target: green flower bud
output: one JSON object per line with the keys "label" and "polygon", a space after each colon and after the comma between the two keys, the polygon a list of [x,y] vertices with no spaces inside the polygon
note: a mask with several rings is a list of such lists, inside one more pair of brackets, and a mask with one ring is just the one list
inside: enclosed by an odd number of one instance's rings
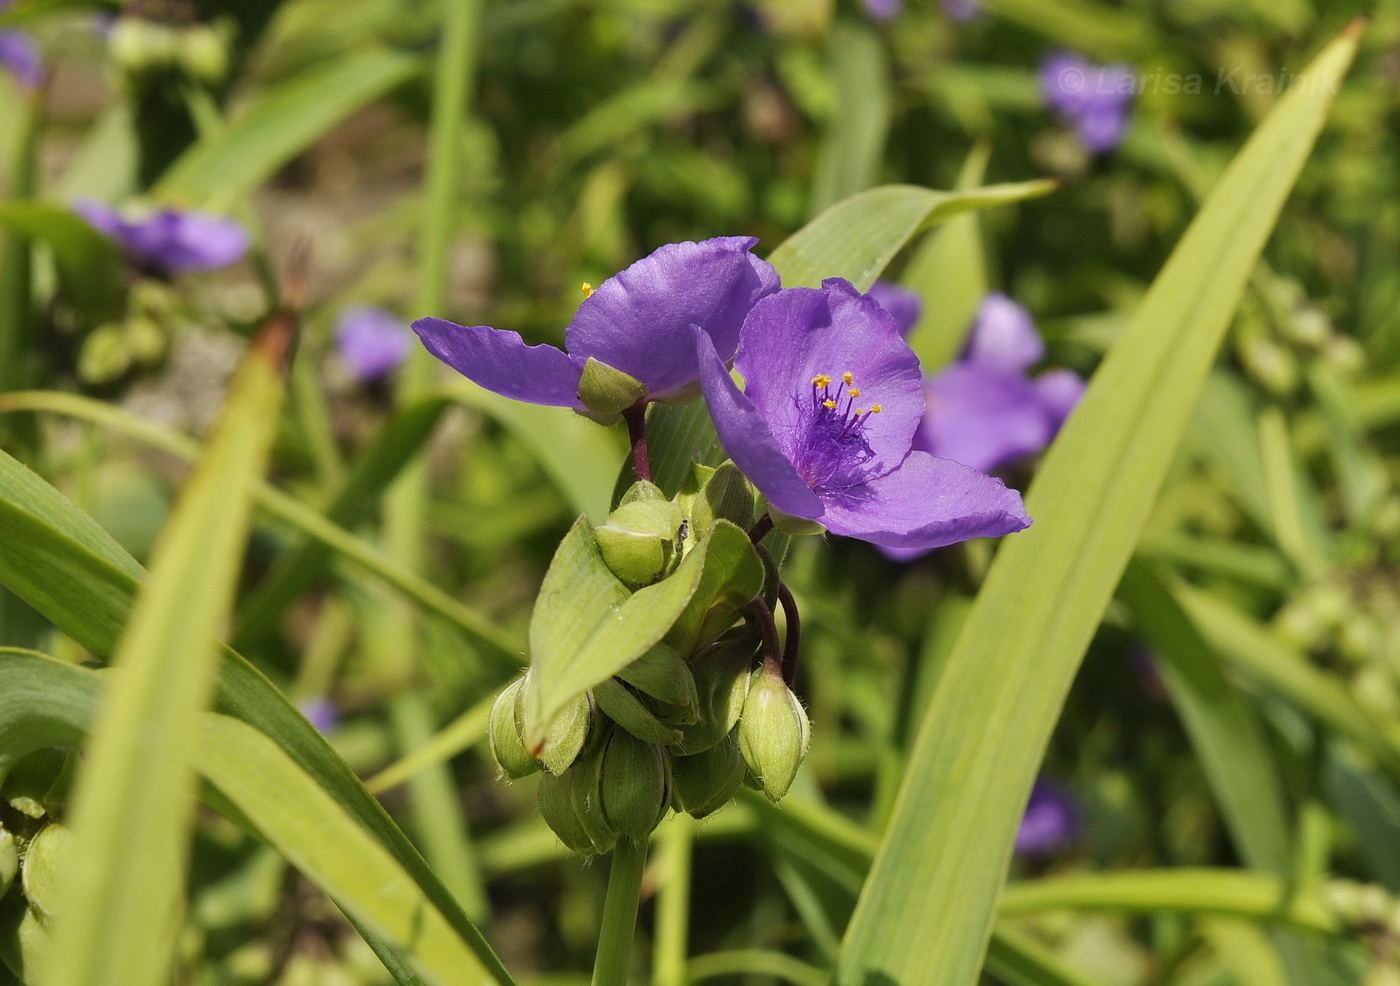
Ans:
{"label": "green flower bud", "polygon": [[25,858],[22,875],[22,885],[25,896],[31,907],[46,919],[53,916],[58,896],[58,888],[65,862],[71,857],[72,832],[66,825],[54,823],[45,827],[30,841]]}
{"label": "green flower bud", "polygon": [[219,33],[204,25],[195,25],[184,30],[177,38],[177,56],[180,64],[192,78],[211,84],[222,81],[228,70],[228,49]]}
{"label": "green flower bud", "polygon": [[665,721],[690,723],[699,720],[699,699],[695,681],[690,667],[674,648],[664,643],[659,643],[619,672],[616,676],[631,685],[640,692],[676,709],[676,715],[668,715]]}
{"label": "green flower bud", "polygon": [[523,718],[520,700],[524,693],[525,677],[523,676],[504,688],[493,704],[489,722],[489,736],[491,752],[504,775],[511,778],[524,777],[539,770],[539,763],[529,755],[523,741]]}
{"label": "green flower bud", "polygon": [[634,377],[590,357],[586,362],[579,384],[579,397],[587,409],[585,415],[602,424],[613,424],[620,420],[620,413],[646,396],[646,387]]}
{"label": "green flower bud", "polygon": [[[17,922],[9,915],[4,915],[0,922],[0,962],[9,969],[21,983],[39,984],[45,981],[44,969],[50,949],[50,933],[37,913],[31,908],[25,908],[23,914]],[[13,899],[9,903],[13,905],[19,903]]]}
{"label": "green flower bud", "polygon": [[739,722],[749,687],[749,681],[756,645],[750,638],[739,636],[720,640],[700,652],[691,662],[699,699],[700,716],[698,723],[683,727],[682,739],[673,752],[682,756],[694,755],[710,749],[723,740]]}
{"label": "green flower bud", "polygon": [[1285,396],[1296,390],[1299,380],[1299,368],[1293,354],[1271,338],[1256,337],[1239,346],[1239,354],[1247,372],[1253,379],[1275,395]]}
{"label": "green flower bud", "polygon": [[728,462],[717,468],[695,498],[691,510],[691,534],[698,540],[712,529],[716,520],[725,519],[746,530],[754,524],[755,496],[751,485],[734,464]]}
{"label": "green flower bud", "polygon": [[79,378],[86,383],[94,384],[108,382],[122,375],[130,366],[131,356],[127,349],[125,335],[122,325],[111,323],[99,326],[83,340],[78,357],[77,370]]}
{"label": "green flower bud", "polygon": [[669,805],[671,796],[671,779],[670,760],[661,746],[638,739],[624,729],[614,729],[608,737],[603,751],[599,784],[599,800],[606,822],[621,835],[640,840],[646,838],[662,820]]}
{"label": "green flower bud", "polygon": [[691,756],[674,757],[672,761],[673,805],[697,818],[702,818],[726,804],[744,780],[746,768],[739,746],[737,729],[707,751]]}
{"label": "green flower bud", "polygon": [[808,750],[810,739],[809,721],[801,703],[787,686],[776,669],[766,666],[757,671],[745,701],[738,731],[741,752],[761,789],[770,800],[776,803],[786,794]]}
{"label": "green flower bud", "polygon": [[175,34],[167,27],[139,17],[120,17],[113,25],[108,36],[108,50],[115,64],[123,70],[134,73],[141,73],[171,64],[176,56],[177,40]]}
{"label": "green flower bud", "polygon": [[574,851],[586,854],[606,853],[615,845],[618,833],[611,826],[601,810],[599,789],[602,764],[602,744],[597,744],[574,764],[562,777],[542,776],[537,797],[541,815],[564,844]]}
{"label": "green flower bud", "polygon": [[826,532],[826,528],[817,521],[789,515],[769,506],[768,513],[777,529],[782,532],[793,536],[814,535],[819,535]]}
{"label": "green flower bud", "polygon": [[18,851],[14,836],[0,826],[0,898],[5,895],[18,872]]}
{"label": "green flower bud", "polygon": [[609,517],[606,523],[595,530],[595,535],[604,560],[613,573],[624,582],[634,585],[645,585],[653,583],[668,573],[680,556],[679,537],[683,519],[679,506],[668,500],[637,500],[618,507]]}
{"label": "green flower bud", "polygon": [[[585,693],[572,700],[552,719],[545,732],[545,739],[540,749],[534,752],[535,759],[550,773],[558,776],[567,771],[583,751],[588,739],[594,716],[592,699]],[[518,694],[516,712],[519,721],[523,724],[527,683]]]}
{"label": "green flower bud", "polygon": [[149,366],[156,363],[164,356],[167,346],[167,334],[158,322],[149,317],[137,316],[128,320],[125,326],[124,341],[126,351],[131,359],[140,364]]}
{"label": "green flower bud", "polygon": [[624,505],[639,501],[657,500],[664,501],[670,499],[659,486],[649,481],[639,480],[632,485],[623,495],[620,500],[618,506]]}
{"label": "green flower bud", "polygon": [[659,745],[673,745],[680,742],[682,735],[680,731],[663,723],[625,686],[615,679],[608,679],[593,689],[594,698],[600,710],[618,726],[639,739]]}

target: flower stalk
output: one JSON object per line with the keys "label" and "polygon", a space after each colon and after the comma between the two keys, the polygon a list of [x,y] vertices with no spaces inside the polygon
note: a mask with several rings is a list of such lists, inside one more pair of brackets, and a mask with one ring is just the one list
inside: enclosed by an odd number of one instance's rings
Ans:
{"label": "flower stalk", "polygon": [[621,838],[614,849],[605,900],[598,949],[596,954],[591,986],[626,986],[646,858],[647,846],[645,841]]}
{"label": "flower stalk", "polygon": [[644,402],[637,402],[620,412],[627,427],[634,469],[639,480],[651,481],[651,476],[645,430],[646,407]]}

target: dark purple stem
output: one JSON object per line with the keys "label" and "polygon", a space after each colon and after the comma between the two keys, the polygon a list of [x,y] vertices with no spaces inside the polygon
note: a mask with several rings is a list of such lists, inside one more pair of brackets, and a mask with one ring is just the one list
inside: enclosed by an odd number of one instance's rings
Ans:
{"label": "dark purple stem", "polygon": [[761,596],[752,600],[744,609],[745,613],[758,623],[763,639],[764,661],[765,666],[776,670],[781,670],[781,663],[779,639],[772,611]]}
{"label": "dark purple stem", "polygon": [[782,581],[778,582],[778,599],[786,617],[786,636],[784,642],[782,657],[782,671],[784,680],[789,687],[793,687],[798,664],[800,645],[800,619],[797,604],[790,590]]}
{"label": "dark purple stem", "polygon": [[620,412],[627,426],[635,472],[639,480],[651,481],[651,476],[645,432],[645,419],[646,411],[645,404],[640,401]]}
{"label": "dark purple stem", "polygon": [[749,531],[748,536],[751,542],[756,545],[760,543],[763,539],[773,528],[773,522],[770,514],[765,513],[753,526]]}

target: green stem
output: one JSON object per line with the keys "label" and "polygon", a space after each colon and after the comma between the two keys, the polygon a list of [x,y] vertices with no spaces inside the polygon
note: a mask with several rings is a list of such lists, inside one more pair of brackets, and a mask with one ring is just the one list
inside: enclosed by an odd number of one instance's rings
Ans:
{"label": "green stem", "polygon": [[630,963],[630,956],[640,898],[646,855],[646,843],[622,837],[613,851],[599,942],[592,979],[592,986],[625,986]]}
{"label": "green stem", "polygon": [[692,853],[696,820],[686,813],[676,812],[662,830],[661,837],[665,861],[664,876],[657,896],[655,937],[652,980],[653,986],[687,986],[688,931],[690,908]]}

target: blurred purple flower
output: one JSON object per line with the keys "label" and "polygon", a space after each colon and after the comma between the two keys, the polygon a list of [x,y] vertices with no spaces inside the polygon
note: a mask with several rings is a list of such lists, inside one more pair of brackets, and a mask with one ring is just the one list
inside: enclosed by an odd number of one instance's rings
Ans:
{"label": "blurred purple flower", "polygon": [[379,307],[357,306],[344,309],[337,320],[336,343],[338,353],[357,380],[364,381],[376,380],[395,370],[407,358],[412,347],[412,334],[407,325],[391,313]]}
{"label": "blurred purple flower", "polygon": [[484,326],[462,326],[437,318],[420,318],[411,325],[433,355],[488,390],[522,402],[585,409],[578,390],[583,369],[590,358],[632,376],[646,387],[644,400],[685,401],[694,395],[699,372],[691,327],[700,328],[725,360],[733,355],[745,317],[758,300],[779,290],[777,271],[750,253],[756,237],[728,237],[666,245],[605,281],[580,306],[565,335],[567,352],[547,345],[527,346],[517,333]]}
{"label": "blurred purple flower", "polygon": [[941,5],[946,15],[955,22],[966,23],[980,16],[982,10],[980,0],[942,0]]}
{"label": "blurred purple flower", "polygon": [[876,281],[871,287],[868,293],[886,312],[893,316],[901,334],[907,336],[919,320],[922,309],[922,300],[920,295],[916,292],[885,281]]}
{"label": "blurred purple flower", "polygon": [[965,349],[959,360],[924,382],[928,409],[915,440],[915,448],[988,472],[1047,447],[1083,393],[1084,382],[1070,370],[1051,370],[1032,380],[1026,370],[1044,356],[1044,345],[1027,310],[1003,294],[995,293],[985,298],[977,313]]}
{"label": "blurred purple flower", "polygon": [[1030,526],[1019,495],[996,480],[961,464],[910,449],[924,410],[918,360],[903,339],[892,316],[846,281],[832,277],[819,288],[788,288],[757,303],[744,324],[734,365],[747,382],[741,393],[709,336],[695,329],[703,390],[720,439],[731,458],[780,513],[821,522],[829,531],[897,549],[925,550],[976,537],[1005,535]]}
{"label": "blurred purple flower", "polygon": [[339,710],[332,700],[324,696],[313,696],[301,699],[297,703],[297,708],[318,731],[324,735],[331,733],[338,727],[340,719]]}
{"label": "blurred purple flower", "polygon": [[[22,88],[29,90],[37,89],[43,83],[44,73],[38,45],[28,33],[16,30],[2,30],[0,34],[0,65],[10,72]],[[10,0],[0,0],[0,13],[10,7]]]}
{"label": "blurred purple flower", "polygon": [[1104,153],[1118,146],[1125,135],[1131,120],[1131,111],[1137,79],[1131,68],[1124,65],[1097,65],[1073,53],[1058,52],[1045,59],[1039,71],[1039,83],[1043,96],[1051,109],[1073,126],[1081,142],[1093,153]]}
{"label": "blurred purple flower", "polygon": [[1047,855],[1066,847],[1076,837],[1080,824],[1079,810],[1070,793],[1058,785],[1042,777],[1035,781],[1026,809],[1016,836],[1014,847],[1016,854],[1029,857]]}
{"label": "blurred purple flower", "polygon": [[903,6],[903,0],[863,0],[866,12],[871,19],[881,23],[887,22],[897,16]]}
{"label": "blurred purple flower", "polygon": [[145,215],[129,218],[120,211],[90,199],[79,199],[72,204],[74,212],[117,244],[134,267],[154,274],[170,275],[221,268],[233,264],[243,257],[249,246],[249,236],[245,229],[233,220],[201,213],[163,208]]}

